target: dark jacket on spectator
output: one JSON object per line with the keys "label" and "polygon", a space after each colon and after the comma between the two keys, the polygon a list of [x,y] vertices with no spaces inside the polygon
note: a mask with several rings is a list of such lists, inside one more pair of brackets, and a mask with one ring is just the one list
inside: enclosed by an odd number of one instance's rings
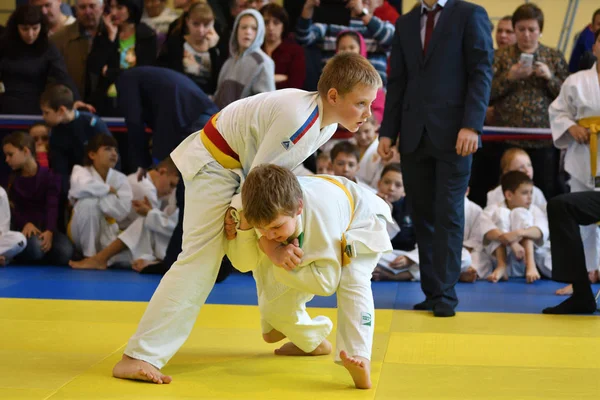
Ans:
{"label": "dark jacket on spectator", "polygon": [[391,204],[392,206],[392,217],[397,223],[401,230],[391,241],[394,249],[408,251],[413,250],[416,245],[416,235],[411,216],[410,207],[405,197]]}
{"label": "dark jacket on spectator", "polygon": [[60,83],[72,88],[75,98],[79,100],[79,93],[68,73],[62,56],[54,44],[49,43],[46,49],[40,53],[35,48],[24,45],[7,52],[5,47],[0,48],[0,80],[4,85],[5,92],[0,95],[0,114],[14,114],[37,115],[41,114],[39,99],[47,84],[52,83]]}
{"label": "dark jacket on spectator", "polygon": [[[190,134],[202,128],[211,116],[218,112],[218,108],[198,86],[183,74],[164,68],[146,66],[134,68],[123,72],[117,81],[118,104],[125,118],[127,128],[128,162],[124,168],[127,173],[135,172],[138,167],[148,168],[153,159],[157,161],[166,158],[182,140]],[[150,156],[148,146],[148,136],[145,130],[146,124],[152,131],[152,160]]]}
{"label": "dark jacket on spectator", "polygon": [[293,88],[303,89],[306,76],[306,63],[305,59],[304,48],[288,39],[284,39],[278,47],[272,52],[271,57],[275,64],[275,75],[280,74],[285,75],[289,78],[285,81],[276,83],[276,89]]}

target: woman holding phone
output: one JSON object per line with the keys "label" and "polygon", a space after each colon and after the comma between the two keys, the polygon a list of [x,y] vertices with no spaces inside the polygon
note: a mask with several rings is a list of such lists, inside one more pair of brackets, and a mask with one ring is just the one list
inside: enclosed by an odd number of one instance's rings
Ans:
{"label": "woman holding phone", "polygon": [[[559,50],[548,47],[539,42],[544,27],[544,17],[541,9],[534,4],[528,3],[517,8],[512,17],[518,43],[496,51],[494,62],[494,74],[490,102],[495,108],[495,125],[507,127],[550,128],[548,107],[558,95],[562,84],[568,75],[568,66],[562,54]],[[553,146],[551,140],[538,140],[536,141],[506,141],[510,148],[516,146],[526,149],[530,156],[534,170],[542,172],[536,175],[536,184],[544,193],[548,199],[561,192],[558,180],[559,153]]]}

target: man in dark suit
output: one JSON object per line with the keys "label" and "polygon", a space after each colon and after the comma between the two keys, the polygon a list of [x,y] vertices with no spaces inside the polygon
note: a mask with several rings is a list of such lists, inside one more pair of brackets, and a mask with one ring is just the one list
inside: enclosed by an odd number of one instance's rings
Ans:
{"label": "man in dark suit", "polygon": [[453,316],[458,301],[455,289],[459,276],[464,222],[464,199],[470,175],[472,155],[478,148],[491,89],[493,49],[489,17],[482,7],[460,0],[422,0],[421,5],[398,19],[391,57],[391,68],[383,123],[380,132],[379,153],[384,160],[391,158],[391,146],[398,136],[407,198],[412,207],[420,259],[421,285],[427,299],[413,307],[419,310],[432,310],[435,316],[444,317]]}

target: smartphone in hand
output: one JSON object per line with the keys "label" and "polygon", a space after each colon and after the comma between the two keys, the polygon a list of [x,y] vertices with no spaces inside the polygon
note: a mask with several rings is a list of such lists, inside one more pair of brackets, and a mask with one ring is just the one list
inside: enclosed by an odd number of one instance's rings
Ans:
{"label": "smartphone in hand", "polygon": [[523,53],[521,53],[520,58],[520,62],[523,67],[532,67],[533,65],[533,61],[534,57],[533,54]]}

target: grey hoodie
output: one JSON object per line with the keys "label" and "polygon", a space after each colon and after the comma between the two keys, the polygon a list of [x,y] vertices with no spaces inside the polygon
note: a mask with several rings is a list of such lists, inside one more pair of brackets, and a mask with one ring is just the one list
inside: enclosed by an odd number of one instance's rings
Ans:
{"label": "grey hoodie", "polygon": [[[232,102],[256,94],[275,90],[274,62],[268,55],[261,50],[265,34],[265,27],[262,15],[257,11],[250,8],[240,13],[235,20],[229,46],[231,55],[223,65],[219,75],[214,101],[219,108],[223,108]],[[237,37],[237,32],[240,20],[247,15],[252,15],[258,23],[257,35],[251,46],[242,53],[239,52],[239,45]]]}

